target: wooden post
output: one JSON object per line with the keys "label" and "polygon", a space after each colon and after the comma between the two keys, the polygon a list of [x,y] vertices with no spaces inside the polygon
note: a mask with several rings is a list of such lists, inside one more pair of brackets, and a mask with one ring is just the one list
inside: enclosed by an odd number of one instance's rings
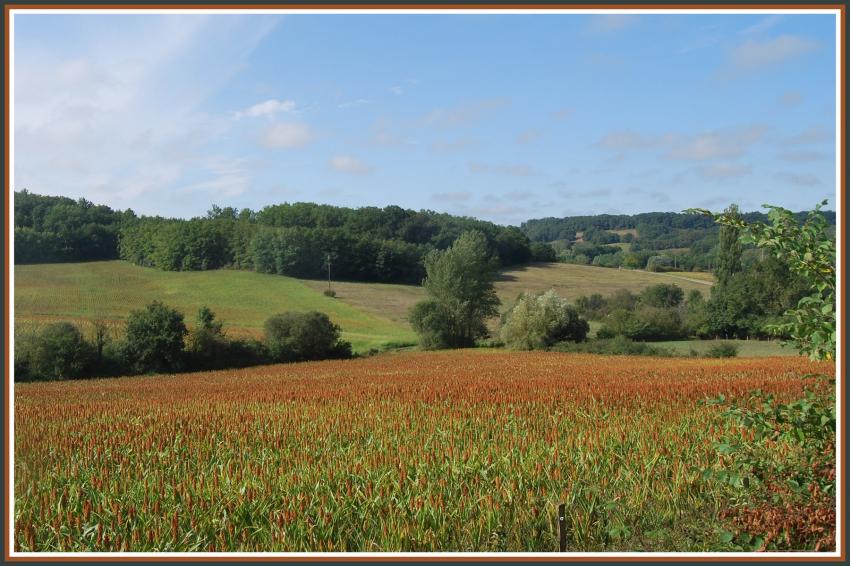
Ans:
{"label": "wooden post", "polygon": [[565,504],[561,503],[558,507],[558,516],[559,538],[559,548],[560,552],[566,552],[567,546],[567,536],[566,513]]}

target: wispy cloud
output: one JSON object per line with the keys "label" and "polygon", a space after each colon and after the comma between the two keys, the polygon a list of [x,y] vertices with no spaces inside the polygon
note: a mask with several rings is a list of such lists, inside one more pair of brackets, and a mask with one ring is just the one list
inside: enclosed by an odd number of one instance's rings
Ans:
{"label": "wispy cloud", "polygon": [[740,31],[740,35],[754,35],[762,33],[774,27],[780,23],[786,18],[782,15],[776,14],[765,17],[758,22]]}
{"label": "wispy cloud", "polygon": [[373,173],[373,168],[362,161],[358,158],[348,155],[337,155],[332,158],[330,163],[331,169],[341,172],[356,175],[367,175]]}
{"label": "wispy cloud", "polygon": [[639,21],[639,16],[630,14],[610,14],[606,15],[599,15],[591,16],[588,25],[588,30],[594,33],[608,33],[617,32],[634,25]]}
{"label": "wispy cloud", "polygon": [[701,161],[722,158],[736,158],[742,156],[750,146],[762,140],[766,132],[767,128],[761,124],[747,127],[701,133],[674,141],[666,154],[668,158]]}
{"label": "wispy cloud", "polygon": [[343,109],[348,108],[365,105],[370,103],[370,101],[366,99],[361,98],[351,101],[344,102],[337,105],[338,108]]}
{"label": "wispy cloud", "polygon": [[790,91],[783,94],[779,97],[779,101],[780,105],[786,108],[794,107],[798,105],[802,102],[803,98],[802,94],[798,92],[794,91]]}
{"label": "wispy cloud", "polygon": [[532,143],[542,138],[542,134],[539,130],[531,128],[523,131],[518,134],[515,138],[516,143],[523,145]]}
{"label": "wispy cloud", "polygon": [[404,94],[404,88],[401,86],[397,85],[389,88],[390,92],[396,95],[400,95]]}
{"label": "wispy cloud", "polygon": [[235,112],[236,119],[240,119],[244,117],[267,117],[272,118],[280,113],[292,112],[296,107],[296,103],[291,100],[281,100],[271,99],[257,104],[256,104],[244,110]]}
{"label": "wispy cloud", "polygon": [[90,19],[69,17],[63,24],[80,37],[72,53],[48,48],[16,50],[15,81],[15,184],[30,190],[77,197],[81,196],[117,207],[132,207],[142,212],[162,210],[163,203],[176,203],[180,187],[210,194],[193,199],[207,202],[217,195],[239,193],[253,175],[251,171],[211,166],[209,144],[225,135],[235,125],[231,115],[212,116],[202,110],[205,100],[239,71],[245,59],[277,24],[278,18],[267,18],[261,23],[239,15],[226,19],[203,15],[171,15],[137,19],[137,25],[117,32],[109,28],[108,19],[116,16],[101,16],[96,31]]}
{"label": "wispy cloud", "polygon": [[746,41],[731,52],[730,63],[733,71],[738,73],[754,71],[776,66],[815,50],[819,45],[815,42],[795,35],[783,35],[772,39],[760,40],[751,39]]}
{"label": "wispy cloud", "polygon": [[780,160],[791,163],[808,163],[828,160],[830,156],[826,152],[801,150],[799,151],[790,151],[781,153],[777,156]]}
{"label": "wispy cloud", "polygon": [[533,167],[527,164],[488,164],[476,162],[469,162],[468,167],[469,171],[473,173],[483,173],[522,177],[531,176],[537,174]]}
{"label": "wispy cloud", "polygon": [[821,181],[816,175],[808,173],[780,172],[775,174],[775,178],[793,185],[805,187],[812,187],[820,185]]}
{"label": "wispy cloud", "polygon": [[448,128],[472,125],[482,119],[484,115],[509,106],[511,101],[506,98],[492,98],[447,108],[442,108],[436,109],[429,113],[425,118],[425,124],[443,128]]}
{"label": "wispy cloud", "polygon": [[435,193],[431,195],[431,200],[438,202],[464,202],[469,201],[472,197],[472,193],[464,191],[458,191],[456,192],[445,192]]}
{"label": "wispy cloud", "polygon": [[796,134],[782,138],[779,142],[785,145],[799,145],[825,143],[835,141],[835,134],[833,129],[822,126],[813,126]]}
{"label": "wispy cloud", "polygon": [[306,124],[294,122],[286,122],[270,125],[263,133],[261,139],[261,144],[266,147],[271,148],[285,148],[287,149],[303,147],[310,143],[315,137],[310,127]]}
{"label": "wispy cloud", "polygon": [[703,178],[713,180],[726,180],[741,177],[749,174],[753,171],[750,165],[725,162],[721,162],[698,167],[695,172]]}

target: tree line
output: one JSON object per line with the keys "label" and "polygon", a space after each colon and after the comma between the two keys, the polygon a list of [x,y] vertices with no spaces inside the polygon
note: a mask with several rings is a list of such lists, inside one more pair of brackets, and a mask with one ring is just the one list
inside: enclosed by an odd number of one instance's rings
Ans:
{"label": "tree line", "polygon": [[265,207],[258,211],[213,205],[205,216],[189,219],[137,216],[130,210],[121,212],[80,199],[76,201],[63,197],[48,197],[21,191],[15,193],[15,262],[22,263],[108,259],[121,258],[139,265],[172,271],[234,268],[306,278],[326,277],[329,267],[335,279],[419,284],[424,276],[424,258],[431,251],[447,248],[463,232],[476,229],[486,237],[488,249],[503,266],[546,260],[554,256],[548,244],[533,243],[518,228],[501,226],[486,221],[425,210],[415,211],[396,206],[349,208],[309,203],[287,203]]}
{"label": "tree line", "polygon": [[[630,215],[602,215],[533,219],[523,223],[520,228],[534,242],[550,242],[556,251],[556,261],[606,267],[620,267],[653,271],[683,270],[688,271],[712,271],[717,263],[720,228],[710,217],[685,213],[655,212]],[[749,223],[765,223],[769,216],[760,212],[738,213],[742,221]],[[818,210],[818,214],[822,215],[834,235],[835,212]],[[809,212],[790,213],[795,222],[804,222]],[[610,231],[629,231],[619,235]]]}

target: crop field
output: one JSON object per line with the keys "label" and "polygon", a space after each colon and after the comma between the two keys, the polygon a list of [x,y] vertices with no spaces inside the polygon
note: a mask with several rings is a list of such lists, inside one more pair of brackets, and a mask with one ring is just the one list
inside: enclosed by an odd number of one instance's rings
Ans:
{"label": "crop field", "polygon": [[271,315],[288,310],[302,311],[317,310],[325,313],[343,329],[343,338],[352,342],[355,350],[362,350],[388,343],[415,343],[416,337],[412,330],[375,313],[363,312],[342,301],[326,297],[295,279],[246,271],[224,270],[189,272],[168,272],[145,268],[121,261],[28,265],[16,265],[14,297],[16,324],[26,333],[28,323],[40,323],[61,320],[80,322],[103,319],[120,326],[132,309],[140,309],[153,300],[161,300],[182,312],[188,325],[193,325],[198,308],[208,305],[224,323],[226,332],[232,336],[261,336],[264,321]]}
{"label": "crop field", "polygon": [[724,501],[701,473],[718,461],[712,442],[726,432],[715,406],[698,402],[722,393],[731,399],[758,388],[784,399],[797,398],[815,371],[834,376],[834,365],[797,358],[698,360],[468,350],[434,353],[390,354],[363,359],[269,366],[234,371],[15,385],[15,548],[24,551],[553,551],[558,549],[556,510],[561,501],[567,505],[570,550],[724,550],[717,518]]}

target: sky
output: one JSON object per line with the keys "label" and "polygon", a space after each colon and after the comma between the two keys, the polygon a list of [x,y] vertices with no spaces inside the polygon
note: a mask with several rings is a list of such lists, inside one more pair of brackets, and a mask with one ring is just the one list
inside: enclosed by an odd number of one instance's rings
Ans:
{"label": "sky", "polygon": [[682,210],[693,206],[719,210],[734,202],[744,210],[757,210],[766,203],[807,211],[825,197],[835,209],[836,77],[834,15],[456,14],[277,14],[175,15],[19,14],[14,17],[14,189],[90,200],[143,214],[182,217],[203,216],[212,204],[256,209],[283,202],[317,202],[351,207],[392,205],[472,216],[514,226],[534,217]]}

